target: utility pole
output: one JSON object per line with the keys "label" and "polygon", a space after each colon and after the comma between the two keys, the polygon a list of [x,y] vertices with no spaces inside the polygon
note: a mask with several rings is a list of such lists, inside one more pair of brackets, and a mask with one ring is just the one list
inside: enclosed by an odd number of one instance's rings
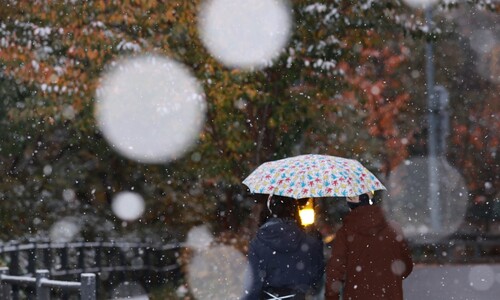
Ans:
{"label": "utility pole", "polygon": [[[429,190],[428,205],[430,213],[432,232],[437,233],[441,233],[441,209],[440,196],[439,173],[437,129],[438,121],[438,110],[439,104],[436,98],[434,85],[435,77],[433,50],[433,42],[431,38],[428,38],[426,44],[426,75],[427,95],[428,117],[428,170]],[[429,33],[432,33],[432,5],[428,5],[425,9],[425,19]]]}
{"label": "utility pole", "polygon": [[437,124],[437,156],[442,159],[446,161],[447,145],[447,141],[449,134],[450,130],[449,103],[449,94],[446,88],[440,85],[436,85],[434,88],[434,98],[436,107],[432,109],[436,109],[438,121]]}

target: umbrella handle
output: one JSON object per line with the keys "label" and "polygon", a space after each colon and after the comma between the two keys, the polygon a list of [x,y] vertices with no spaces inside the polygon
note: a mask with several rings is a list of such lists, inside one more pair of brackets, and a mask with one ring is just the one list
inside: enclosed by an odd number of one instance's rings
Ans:
{"label": "umbrella handle", "polygon": [[272,211],[270,207],[271,203],[272,194],[270,194],[267,200],[267,207],[270,213],[272,214]]}

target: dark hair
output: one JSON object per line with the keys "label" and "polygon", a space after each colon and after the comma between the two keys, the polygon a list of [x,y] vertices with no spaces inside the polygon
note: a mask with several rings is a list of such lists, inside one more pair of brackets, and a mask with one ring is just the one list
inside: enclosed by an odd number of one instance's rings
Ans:
{"label": "dark hair", "polygon": [[298,212],[298,203],[297,199],[295,199],[288,197],[273,195],[270,200],[269,206],[270,212],[269,217],[275,217],[283,219],[293,220],[298,224],[300,224],[300,218]]}
{"label": "dark hair", "polygon": [[369,195],[365,193],[366,194],[363,194],[359,196],[360,204],[363,205],[370,205],[369,200],[370,200]]}
{"label": "dark hair", "polygon": [[370,199],[370,196],[366,193],[358,196],[359,202],[351,202],[347,197],[347,204],[351,210],[353,210],[359,207],[364,206],[368,206],[376,204],[377,203],[373,200],[375,199]]}
{"label": "dark hair", "polygon": [[374,196],[370,199],[370,196],[366,193],[363,194],[359,196],[360,204],[362,206],[378,204],[376,203],[380,202],[376,200]]}

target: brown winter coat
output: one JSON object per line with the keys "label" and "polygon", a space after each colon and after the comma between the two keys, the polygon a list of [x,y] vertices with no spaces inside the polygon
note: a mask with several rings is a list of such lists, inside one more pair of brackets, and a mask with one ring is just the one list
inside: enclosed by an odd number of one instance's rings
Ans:
{"label": "brown winter coat", "polygon": [[381,208],[377,205],[359,207],[350,212],[344,220],[343,226],[338,231],[332,246],[332,255],[327,265],[326,272],[326,300],[339,299],[341,290],[343,290],[343,300],[403,300],[402,280],[410,274],[413,268],[413,264],[410,252],[399,227],[395,224],[390,225],[385,219]]}

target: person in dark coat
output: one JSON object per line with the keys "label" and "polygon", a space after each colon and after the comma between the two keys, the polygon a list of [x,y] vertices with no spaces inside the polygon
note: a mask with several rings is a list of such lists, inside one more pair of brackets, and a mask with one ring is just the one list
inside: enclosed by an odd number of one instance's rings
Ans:
{"label": "person in dark coat", "polygon": [[326,271],[325,300],[339,300],[341,292],[344,300],[403,300],[402,281],[412,272],[413,263],[410,251],[399,226],[395,223],[390,223],[385,219],[383,211],[379,204],[375,204],[368,193],[360,196],[348,198],[347,203],[352,211],[344,218],[343,225],[338,231],[332,245],[332,254],[327,264]]}
{"label": "person in dark coat", "polygon": [[248,257],[252,275],[243,298],[247,300],[270,299],[274,297],[287,297],[285,299],[305,299],[305,295],[316,293],[321,289],[324,271],[323,241],[315,235],[308,233],[301,227],[298,212],[297,200],[290,198],[278,196],[271,196],[268,201],[268,208],[272,214],[258,230],[256,236],[250,243]]}

